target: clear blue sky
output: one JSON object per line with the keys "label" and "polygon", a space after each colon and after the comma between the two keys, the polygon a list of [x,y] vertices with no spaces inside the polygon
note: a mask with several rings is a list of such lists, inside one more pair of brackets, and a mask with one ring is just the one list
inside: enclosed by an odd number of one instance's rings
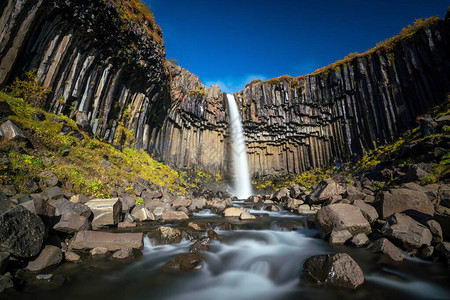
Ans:
{"label": "clear blue sky", "polygon": [[377,42],[384,40],[399,33],[402,28],[413,23],[415,19],[437,15],[443,18],[450,3],[448,0],[336,0],[276,0],[270,1],[258,0],[144,0],[150,7],[155,16],[156,21],[162,28],[167,58],[178,59],[181,66],[198,75],[203,83],[208,86],[217,82],[225,93],[240,91],[251,80],[258,78],[263,80],[287,74],[293,76],[304,75],[344,57],[350,52],[362,52],[375,46]]}

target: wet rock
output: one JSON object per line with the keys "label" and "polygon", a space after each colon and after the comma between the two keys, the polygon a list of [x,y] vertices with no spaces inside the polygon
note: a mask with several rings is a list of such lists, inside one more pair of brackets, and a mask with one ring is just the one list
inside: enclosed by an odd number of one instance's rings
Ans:
{"label": "wet rock", "polygon": [[450,242],[442,242],[438,244],[437,244],[435,248],[436,251],[447,259],[450,259]]}
{"label": "wet rock", "polygon": [[196,231],[205,231],[207,228],[205,224],[202,224],[191,222],[188,223],[188,228],[192,229]]}
{"label": "wet rock", "polygon": [[201,268],[201,264],[203,261],[203,257],[200,253],[196,252],[198,253],[185,253],[177,255],[172,261],[170,261],[163,266],[163,269],[167,271],[187,271],[195,269],[199,269]]}
{"label": "wet rock", "polygon": [[364,275],[358,264],[346,253],[337,253],[339,254],[319,255],[308,258],[303,265],[302,279],[304,279],[316,284],[339,288],[356,289],[364,283]]}
{"label": "wet rock", "polygon": [[426,194],[421,192],[407,189],[399,188],[401,189],[392,189],[388,191],[384,191],[380,193],[381,218],[386,219],[395,213],[405,213],[411,216],[419,216],[419,217],[423,215],[431,217],[434,213],[434,206],[429,200]]}
{"label": "wet rock", "polygon": [[224,217],[240,217],[240,216],[244,211],[239,208],[231,207],[230,208],[226,208],[223,212]]}
{"label": "wet rock", "polygon": [[35,278],[38,280],[45,280],[49,281],[53,279],[54,275],[52,274],[39,274],[38,276],[37,274]]}
{"label": "wet rock", "polygon": [[10,255],[8,252],[0,252],[0,274],[3,274],[7,267],[9,261]]}
{"label": "wet rock", "polygon": [[422,249],[420,249],[419,253],[420,257],[424,258],[428,258],[432,256],[434,252],[434,248],[433,246],[430,246],[426,247]]}
{"label": "wet rock", "polygon": [[43,199],[46,200],[50,201],[57,200],[64,198],[65,196],[64,192],[58,187],[54,187],[44,191],[42,194]]}
{"label": "wet rock", "polygon": [[61,262],[63,257],[62,254],[61,250],[57,247],[49,245],[48,245],[44,247],[44,248],[37,258],[34,259],[29,262],[26,268],[27,269],[33,272],[35,272],[40,271],[52,266],[57,265]]}
{"label": "wet rock", "polygon": [[119,198],[112,198],[110,199],[94,199],[89,201],[85,204],[92,212],[94,216],[92,223],[92,227],[97,227],[115,225],[119,223],[120,219],[121,212],[122,206]]}
{"label": "wet rock", "polygon": [[88,230],[90,226],[88,219],[86,217],[77,215],[73,213],[68,212],[61,215],[61,218],[53,227],[54,230],[67,233],[75,233],[75,232]]}
{"label": "wet rock", "polygon": [[209,238],[212,240],[221,240],[221,236],[214,231],[215,230],[209,229],[207,233]]}
{"label": "wet rock", "polygon": [[162,213],[161,218],[164,220],[184,220],[189,219],[189,217],[185,212],[179,211],[174,211],[166,210]]}
{"label": "wet rock", "polygon": [[10,277],[2,275],[0,275],[0,294],[4,292],[5,290],[9,289],[14,288],[14,286],[13,282]]}
{"label": "wet rock", "polygon": [[408,216],[400,213],[396,213],[389,217],[386,224],[382,227],[381,231],[383,235],[396,241],[405,249],[410,250],[421,248],[423,246],[427,246],[431,245],[432,235],[429,229],[425,226],[417,222]]}
{"label": "wet rock", "polygon": [[349,204],[334,204],[321,208],[317,213],[315,219],[316,226],[324,239],[329,234],[334,231],[348,230],[353,235],[361,233],[367,234],[372,232],[370,225],[361,212],[359,208]]}
{"label": "wet rock", "polygon": [[107,248],[103,247],[96,247],[89,251],[91,257],[96,259],[101,258],[108,256],[109,252],[109,250]]}
{"label": "wet rock", "polygon": [[132,263],[136,258],[137,252],[135,249],[129,248],[125,248],[127,249],[122,249],[114,253],[111,258],[113,261],[117,261],[123,263],[127,263],[125,264]]}
{"label": "wet rock", "polygon": [[366,203],[362,200],[355,200],[353,204],[354,206],[358,207],[363,215],[370,224],[374,223],[378,218],[379,217],[378,213],[374,207],[369,204]]}
{"label": "wet rock", "polygon": [[19,205],[6,212],[0,216],[0,251],[8,252],[15,256],[27,258],[35,256],[40,252],[44,237],[45,229],[44,223],[42,221],[37,215],[33,214],[23,207]]}
{"label": "wet rock", "polygon": [[77,254],[73,252],[68,251],[64,254],[66,262],[72,262],[76,263],[81,262],[81,257]]}
{"label": "wet rock", "polygon": [[426,224],[433,236],[432,243],[438,243],[443,241],[443,236],[442,229],[440,225],[437,221],[433,220],[428,220],[426,223]]}
{"label": "wet rock", "polygon": [[120,222],[118,225],[118,228],[133,228],[137,226],[137,224],[133,222],[125,221],[124,222]]}
{"label": "wet rock", "polygon": [[140,221],[147,221],[156,220],[156,218],[152,212],[143,205],[138,204],[138,205],[135,206],[131,212],[131,215],[136,219]]}
{"label": "wet rock", "polygon": [[162,226],[154,230],[149,233],[149,236],[157,240],[158,244],[169,244],[180,243],[182,239],[182,232],[178,229],[170,227]]}
{"label": "wet rock", "polygon": [[336,231],[332,231],[330,235],[329,242],[332,245],[341,245],[345,243],[348,240],[352,238],[352,234],[346,229],[342,230]]}
{"label": "wet rock", "polygon": [[382,238],[375,241],[369,248],[372,252],[377,253],[381,253],[380,259],[379,259],[378,263],[385,264],[393,265],[403,262],[404,256],[403,252],[393,244],[386,238]]}
{"label": "wet rock", "polygon": [[239,218],[242,220],[253,220],[257,218],[253,215],[247,212],[243,211],[240,215]]}
{"label": "wet rock", "polygon": [[331,179],[326,179],[319,183],[316,188],[312,190],[308,197],[308,200],[310,204],[316,204],[321,203],[330,198],[334,196],[342,194],[346,192],[345,188]]}
{"label": "wet rock", "polygon": [[355,246],[356,247],[362,247],[368,244],[369,242],[369,240],[366,234],[361,233],[356,235],[351,239],[351,244]]}
{"label": "wet rock", "polygon": [[92,249],[98,247],[102,247],[106,248],[110,251],[113,251],[121,249],[128,248],[143,249],[143,233],[112,233],[93,231],[81,231],[76,233],[70,244],[70,248],[76,250],[87,250]]}
{"label": "wet rock", "polygon": [[192,245],[191,246],[189,250],[190,253],[194,253],[202,251],[209,251],[209,245],[211,241],[210,238],[205,237],[198,240]]}

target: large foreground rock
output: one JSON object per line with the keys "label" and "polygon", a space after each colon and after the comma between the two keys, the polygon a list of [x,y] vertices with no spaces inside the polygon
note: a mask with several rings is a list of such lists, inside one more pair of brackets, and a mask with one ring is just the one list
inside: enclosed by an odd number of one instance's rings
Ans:
{"label": "large foreground rock", "polygon": [[112,198],[110,199],[95,199],[88,201],[85,205],[90,208],[90,209],[94,215],[94,219],[92,221],[92,226],[95,227],[114,225],[118,224],[120,220],[120,215],[122,211],[122,207],[121,202],[118,198]]}
{"label": "large foreground rock", "polygon": [[19,205],[0,216],[0,251],[8,252],[15,256],[27,258],[28,257],[32,257],[36,255],[40,252],[44,237],[45,229],[44,223],[42,221],[37,215],[33,214],[21,205]]}
{"label": "large foreground rock", "polygon": [[410,217],[406,215],[400,213],[396,213],[387,219],[387,223],[382,227],[381,231],[385,237],[391,238],[399,244],[405,249],[409,250],[421,248],[423,246],[430,246],[432,239],[432,234],[429,229],[425,226],[419,223]]}
{"label": "large foreground rock", "polygon": [[403,262],[404,256],[403,252],[393,244],[387,239],[385,238],[381,238],[374,242],[369,248],[372,252],[379,253],[381,254],[380,258],[378,262],[380,263],[391,264],[397,264]]}
{"label": "large foreground rock", "polygon": [[27,269],[33,272],[35,272],[40,271],[52,266],[59,264],[62,260],[63,256],[61,250],[57,247],[49,245],[47,245],[42,251],[37,258],[29,262],[26,268]]}
{"label": "large foreground rock", "polygon": [[346,192],[346,189],[341,185],[335,182],[334,180],[330,179],[326,179],[321,182],[318,185],[310,194],[308,198],[310,203],[311,204],[315,204],[323,202],[328,199],[334,196],[336,196],[342,194]]}
{"label": "large foreground rock", "polygon": [[109,251],[113,251],[126,248],[141,249],[143,248],[143,233],[112,233],[93,231],[79,231],[74,237],[71,244],[71,248],[75,250],[86,250],[93,249],[97,247],[103,247],[109,250]]}
{"label": "large foreground rock", "polygon": [[315,217],[315,224],[323,238],[335,231],[339,231],[348,230],[353,235],[361,233],[367,234],[371,233],[371,227],[369,223],[363,215],[358,207],[348,204],[333,204],[321,208],[317,213]]}
{"label": "large foreground rock", "polygon": [[395,213],[405,213],[411,216],[415,216],[423,214],[429,216],[433,216],[434,210],[434,206],[429,200],[428,196],[424,193],[418,191],[407,189],[399,188],[401,189],[393,189],[380,193],[380,198],[379,198],[381,210],[381,218],[386,219]]}
{"label": "large foreground rock", "polygon": [[317,284],[329,286],[337,288],[342,288],[355,289],[364,283],[364,276],[363,272],[357,263],[346,253],[337,253],[339,254],[319,255],[308,258],[305,262],[303,266],[302,278]]}
{"label": "large foreground rock", "polygon": [[55,215],[56,209],[46,201],[40,198],[37,198],[20,204],[27,209],[32,213],[37,215],[43,220],[46,225],[49,225],[53,219]]}

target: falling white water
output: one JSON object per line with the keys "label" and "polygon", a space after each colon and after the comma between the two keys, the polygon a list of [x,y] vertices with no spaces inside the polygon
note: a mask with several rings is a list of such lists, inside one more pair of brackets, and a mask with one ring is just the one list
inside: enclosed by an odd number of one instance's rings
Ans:
{"label": "falling white water", "polygon": [[248,166],[246,146],[243,134],[242,126],[238,109],[233,95],[228,94],[227,97],[230,116],[229,115],[232,141],[233,170],[234,174],[234,194],[240,199],[246,199],[252,194],[250,178]]}

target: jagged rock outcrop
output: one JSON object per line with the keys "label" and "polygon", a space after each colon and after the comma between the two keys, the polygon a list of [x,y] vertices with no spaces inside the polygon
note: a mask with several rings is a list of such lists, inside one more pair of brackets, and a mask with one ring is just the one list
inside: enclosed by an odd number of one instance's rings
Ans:
{"label": "jagged rock outcrop", "polygon": [[159,28],[143,16],[139,23],[126,20],[127,16],[121,0],[110,1],[96,0],[89,1],[71,0],[7,0],[0,3],[0,88],[7,86],[18,76],[22,76],[26,71],[35,68],[42,84],[51,88],[52,92],[47,99],[46,108],[54,113],[62,113],[73,116],[78,111],[85,112],[90,126],[96,135],[110,142],[123,140],[121,128],[133,129],[135,146],[146,148],[150,140],[151,128],[158,128],[170,104],[168,93],[168,78],[164,65],[165,58],[164,45]]}

